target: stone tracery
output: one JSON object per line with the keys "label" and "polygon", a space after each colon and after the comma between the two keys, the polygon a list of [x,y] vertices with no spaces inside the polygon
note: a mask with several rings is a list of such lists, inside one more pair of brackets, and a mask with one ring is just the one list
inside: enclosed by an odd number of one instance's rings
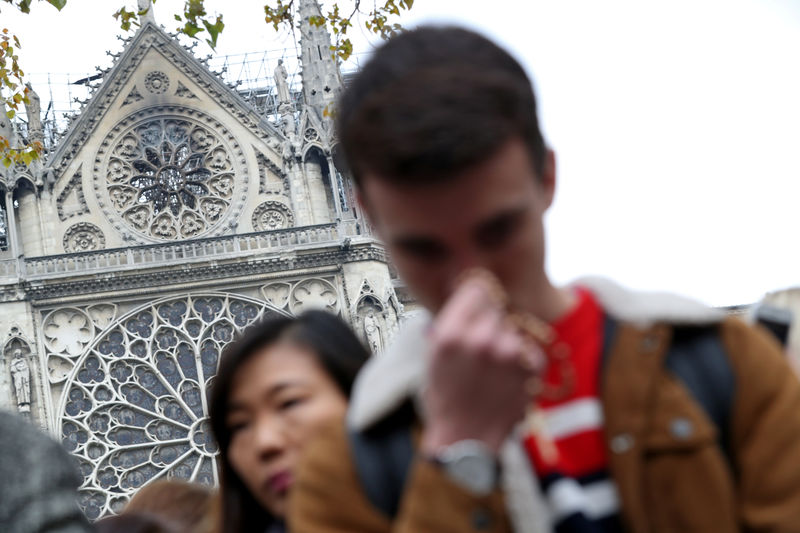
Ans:
{"label": "stone tracery", "polygon": [[65,251],[69,253],[91,251],[101,249],[105,247],[105,238],[102,231],[95,225],[88,222],[80,222],[69,227],[65,233],[62,242]]}
{"label": "stone tracery", "polygon": [[169,78],[164,72],[158,71],[153,71],[148,73],[145,77],[144,83],[147,90],[155,94],[160,94],[166,92],[169,87]]}
{"label": "stone tracery", "polygon": [[216,450],[208,422],[205,390],[216,371],[220,350],[240,330],[264,314],[279,312],[260,302],[240,295],[212,294],[172,297],[141,307],[111,323],[84,351],[67,380],[63,395],[59,427],[64,446],[76,456],[84,478],[80,493],[80,505],[91,519],[120,510],[132,493],[146,483],[163,477],[187,479],[213,485],[217,479],[213,458]]}
{"label": "stone tracery", "polygon": [[287,228],[293,226],[294,222],[294,217],[290,209],[284,203],[272,201],[262,202],[254,211],[251,221],[254,231],[267,231]]}
{"label": "stone tracery", "polygon": [[115,137],[104,169],[95,169],[101,175],[96,177],[107,191],[112,219],[117,217],[137,234],[160,240],[173,240],[203,236],[218,228],[231,209],[237,183],[245,184],[247,180],[236,180],[234,162],[240,151],[230,134],[219,124],[207,125],[212,121],[197,111],[174,109],[192,116],[155,116],[134,124]]}

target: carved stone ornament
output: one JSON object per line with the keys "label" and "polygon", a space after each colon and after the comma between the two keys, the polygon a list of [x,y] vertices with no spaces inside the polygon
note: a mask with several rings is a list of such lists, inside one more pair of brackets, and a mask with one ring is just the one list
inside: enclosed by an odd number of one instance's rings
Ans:
{"label": "carved stone ornament", "polygon": [[82,174],[79,169],[68,182],[62,191],[58,194],[56,203],[59,220],[64,221],[73,216],[77,216],[90,212],[85,199],[82,183]]}
{"label": "carved stone ornament", "polygon": [[[257,160],[259,172],[259,194],[277,194],[289,195],[289,182],[288,177],[284,171],[263,154],[257,152]],[[276,148],[280,148],[280,143],[277,143]],[[270,140],[277,142],[278,141],[272,138]]]}
{"label": "carved stone ornament", "polygon": [[184,84],[179,81],[177,85],[177,90],[176,88],[175,96],[191,99],[198,99]]}
{"label": "carved stone ornament", "polygon": [[86,222],[82,222],[70,226],[65,233],[63,239],[63,244],[64,250],[68,253],[92,251],[105,248],[105,238],[103,232],[96,225]]}
{"label": "carved stone ornament", "polygon": [[144,96],[141,95],[136,86],[134,86],[130,92],[123,101],[121,107],[143,100]]}
{"label": "carved stone ornament", "polygon": [[[231,212],[232,203],[239,209],[244,201],[247,184],[246,171],[236,165],[244,162],[244,157],[233,137],[222,125],[198,111],[171,106],[172,110],[186,114],[179,116],[152,108],[136,114],[123,121],[124,128],[115,128],[103,146],[108,146],[108,155],[95,168],[95,185],[106,191],[108,203],[101,197],[101,206],[112,221],[121,223],[137,235],[156,240],[169,241],[221,233],[225,228],[223,222]],[[101,156],[107,148],[101,148]]]}
{"label": "carved stone ornament", "polygon": [[216,371],[221,350],[238,332],[263,316],[278,313],[264,302],[238,295],[217,293],[171,296],[130,311],[112,322],[89,343],[65,383],[57,423],[63,445],[74,455],[84,479],[79,492],[79,503],[90,520],[94,520],[107,514],[119,512],[138,489],[156,479],[183,479],[214,486],[219,482],[215,461],[217,446],[211,435],[205,393]]}
{"label": "carved stone ornament", "polygon": [[278,309],[283,309],[288,302],[290,293],[292,287],[290,283],[284,282],[276,282],[264,286],[261,288],[261,292],[265,300]]}
{"label": "carved stone ornament", "polygon": [[160,71],[151,71],[145,76],[144,83],[146,89],[153,94],[160,94],[166,92],[168,89],[170,84],[169,79],[165,73]]}
{"label": "carved stone ornament", "polygon": [[84,348],[93,337],[94,329],[91,319],[82,311],[74,308],[63,308],[49,314],[43,322],[43,330],[45,343],[51,353],[63,354],[69,357],[75,357],[81,354]]}
{"label": "carved stone ornament", "polygon": [[266,201],[259,205],[254,211],[252,217],[252,226],[255,231],[268,231],[288,228],[294,226],[294,218],[290,209],[284,203],[273,201]]}
{"label": "carved stone ornament", "polygon": [[303,281],[297,284],[292,291],[290,299],[290,307],[292,312],[296,314],[309,309],[319,309],[332,312],[336,312],[338,307],[338,300],[336,288],[328,281],[318,278],[311,278]]}

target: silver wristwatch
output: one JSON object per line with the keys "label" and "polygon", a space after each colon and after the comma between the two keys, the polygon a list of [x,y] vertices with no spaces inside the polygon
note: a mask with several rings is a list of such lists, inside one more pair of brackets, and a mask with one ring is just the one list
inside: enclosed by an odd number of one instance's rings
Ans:
{"label": "silver wristwatch", "polygon": [[499,461],[483,442],[476,440],[462,440],[441,448],[437,452],[432,458],[433,462],[440,466],[448,478],[456,484],[477,496],[484,496],[490,494],[498,484],[499,476]]}

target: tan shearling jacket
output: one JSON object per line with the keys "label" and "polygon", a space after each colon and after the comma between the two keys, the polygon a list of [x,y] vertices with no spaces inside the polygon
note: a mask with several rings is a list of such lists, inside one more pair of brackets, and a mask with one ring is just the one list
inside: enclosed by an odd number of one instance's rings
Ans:
{"label": "tan shearling jacket", "polygon": [[[626,529],[635,533],[786,532],[800,531],[800,383],[777,345],[767,334],[691,301],[665,294],[630,293],[604,280],[588,279],[577,282],[592,291],[607,313],[619,322],[602,377],[602,401],[610,470],[618,490]],[[421,459],[414,460],[396,520],[392,523],[367,502],[351,460],[345,425],[338,423],[310,445],[293,491],[290,513],[290,528],[293,533],[446,533],[478,531],[497,533],[538,533],[551,531],[547,508],[518,439],[511,437],[501,452],[503,482],[490,497],[477,498],[451,483],[434,464]],[[717,440],[717,429],[683,384],[665,368],[664,361],[676,325],[706,325],[715,327],[731,365],[735,385],[728,439],[729,457],[724,454]],[[349,428],[364,429],[381,420],[424,386],[425,341],[419,326],[411,326],[390,352],[373,360],[359,378],[348,415]],[[674,420],[682,420],[691,431],[674,432]]]}

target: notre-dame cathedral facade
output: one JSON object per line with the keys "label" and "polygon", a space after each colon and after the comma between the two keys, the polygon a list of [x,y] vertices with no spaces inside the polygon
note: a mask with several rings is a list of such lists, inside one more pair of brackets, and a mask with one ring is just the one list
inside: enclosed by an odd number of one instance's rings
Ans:
{"label": "notre-dame cathedral facade", "polygon": [[[77,461],[84,479],[79,502],[91,519],[120,509],[137,489],[154,479],[176,477],[214,484],[217,477],[214,461],[215,446],[208,429],[205,390],[214,377],[221,348],[242,328],[268,314],[295,314],[310,308],[323,308],[345,317],[377,353],[397,328],[402,312],[384,250],[355,207],[350,182],[335,166],[336,142],[328,112],[341,88],[341,75],[329,51],[330,39],[325,29],[301,22],[302,99],[290,96],[282,65],[275,65],[274,90],[280,120],[269,120],[180,43],[155,24],[151,15],[126,45],[82,111],[40,162],[0,170],[6,239],[0,261],[0,407],[19,411],[62,441]],[[35,101],[28,109],[27,139],[42,135]],[[305,21],[319,10],[315,0],[300,1],[300,16]],[[6,121],[3,135],[21,135]]]}

